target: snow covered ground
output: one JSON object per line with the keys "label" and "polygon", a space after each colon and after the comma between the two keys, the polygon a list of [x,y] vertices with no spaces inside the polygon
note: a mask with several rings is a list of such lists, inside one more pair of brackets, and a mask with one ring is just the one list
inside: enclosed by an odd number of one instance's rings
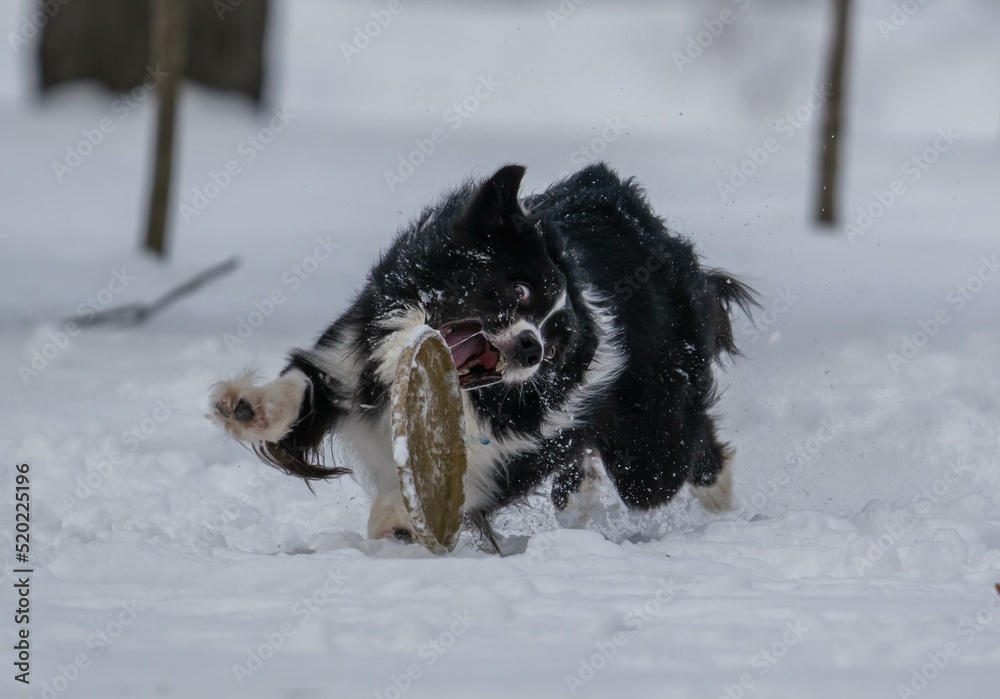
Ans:
{"label": "snow covered ground", "polygon": [[[983,2],[927,3],[891,31],[892,3],[872,0],[858,10],[845,200],[853,234],[815,232],[808,215],[817,116],[809,102],[820,72],[825,2],[567,3],[530,3],[401,3],[402,10],[348,63],[341,44],[389,3],[282,1],[274,26],[276,134],[258,149],[273,116],[194,90],[185,96],[178,196],[198,213],[177,214],[171,261],[163,266],[136,255],[152,117],[147,100],[114,112],[112,96],[74,87],[39,105],[29,98],[28,47],[0,49],[0,449],[3,502],[13,504],[15,463],[30,463],[32,501],[31,687],[14,683],[14,513],[6,504],[0,524],[3,695],[15,697],[279,697],[283,699],[435,697],[937,697],[994,696],[1000,680],[1000,418],[1000,256],[995,9]],[[397,544],[362,540],[368,500],[348,478],[309,490],[265,467],[203,419],[208,384],[251,361],[274,375],[288,346],[306,344],[339,310],[396,228],[443,187],[511,160],[528,164],[528,187],[540,187],[598,153],[623,173],[637,176],[672,226],[694,238],[710,262],[746,276],[763,294],[757,326],[737,324],[746,356],[723,372],[722,430],[736,448],[737,511],[710,517],[685,494],[664,510],[643,516],[624,512],[608,491],[587,530],[560,528],[543,500],[503,516],[509,556],[484,555],[468,540],[447,559]],[[242,268],[138,329],[91,329],[69,338],[62,317],[152,297],[235,252]],[[52,166],[106,117],[115,127],[60,180]],[[735,18],[689,65],[673,55],[727,8]],[[732,173],[770,138],[780,145],[744,184]],[[0,2],[0,36],[21,31],[27,3]],[[436,128],[447,136],[409,175],[400,165]],[[231,160],[240,168],[201,211],[197,200]]]}

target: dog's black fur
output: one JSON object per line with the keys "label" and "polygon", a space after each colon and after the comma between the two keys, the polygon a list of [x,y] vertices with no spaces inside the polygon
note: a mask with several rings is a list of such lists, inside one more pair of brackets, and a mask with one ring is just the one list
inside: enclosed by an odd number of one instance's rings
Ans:
{"label": "dog's black fur", "polygon": [[[581,464],[586,449],[595,449],[623,501],[633,508],[649,509],[669,501],[685,482],[704,487],[712,485],[724,467],[726,448],[717,438],[710,410],[716,398],[712,364],[724,353],[736,353],[729,314],[735,304],[747,312],[754,302],[751,290],[724,272],[703,268],[690,242],[672,234],[651,209],[641,188],[602,164],[591,165],[537,195],[518,199],[524,167],[507,165],[482,184],[470,183],[447,195],[398,236],[373,267],[366,284],[343,315],[323,333],[312,350],[294,350],[287,370],[300,369],[311,382],[297,420],[281,441],[256,445],[261,457],[287,472],[308,480],[337,476],[345,471],[317,465],[325,439],[351,411],[364,410],[365,419],[376,421],[385,415],[390,386],[379,378],[375,353],[393,331],[383,321],[419,306],[435,328],[460,319],[475,318],[487,333],[496,333],[519,319],[539,328],[547,355],[531,379],[517,386],[502,381],[464,391],[493,439],[505,444],[515,438],[530,446],[513,451],[492,464],[493,488],[466,512],[472,521],[486,528],[491,514],[531,492],[546,478],[554,475],[551,495],[556,508],[563,508],[585,475]],[[356,385],[347,385],[319,356],[337,346],[363,367]],[[530,299],[519,298],[518,282],[529,284]],[[545,315],[558,306],[563,290],[566,304],[545,321]]]}

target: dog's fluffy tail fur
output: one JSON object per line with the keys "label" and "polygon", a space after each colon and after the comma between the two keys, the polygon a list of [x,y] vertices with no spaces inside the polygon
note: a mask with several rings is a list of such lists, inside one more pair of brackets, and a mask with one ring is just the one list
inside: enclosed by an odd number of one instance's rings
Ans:
{"label": "dog's fluffy tail fur", "polygon": [[732,355],[739,355],[740,351],[736,345],[733,333],[731,314],[734,306],[738,308],[748,317],[752,317],[752,310],[760,305],[756,299],[756,292],[750,287],[722,269],[710,269],[705,271],[709,288],[717,302],[715,310],[715,343],[716,359],[720,358],[723,352]]}

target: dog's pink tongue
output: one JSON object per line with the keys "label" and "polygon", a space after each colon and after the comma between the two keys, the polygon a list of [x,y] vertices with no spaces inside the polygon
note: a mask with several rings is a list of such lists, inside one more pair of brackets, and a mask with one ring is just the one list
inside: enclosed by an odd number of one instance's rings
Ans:
{"label": "dog's pink tongue", "polygon": [[460,329],[456,329],[445,338],[451,350],[456,367],[460,367],[470,359],[483,353],[485,349],[485,341],[478,331]]}

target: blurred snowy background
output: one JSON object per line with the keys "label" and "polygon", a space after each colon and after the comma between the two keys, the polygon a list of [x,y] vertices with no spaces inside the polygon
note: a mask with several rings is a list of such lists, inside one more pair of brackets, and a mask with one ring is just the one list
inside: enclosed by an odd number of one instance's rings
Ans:
{"label": "blurred snowy background", "polygon": [[[859,0],[852,24],[840,226],[820,230],[811,221],[821,112],[814,109],[824,77],[832,2],[780,0],[688,2],[407,2],[366,43],[357,37],[390,2],[272,1],[263,107],[188,84],[182,92],[169,255],[163,263],[140,252],[155,121],[154,102],[74,84],[37,96],[32,4],[0,0],[0,448],[4,502],[13,497],[15,462],[32,467],[32,686],[13,682],[11,613],[2,614],[5,697],[501,697],[512,696],[828,697],[985,696],[1000,684],[1000,431],[1000,70],[1000,7],[985,0]],[[756,326],[738,320],[737,337],[747,355],[723,371],[722,431],[736,448],[737,511],[709,517],[684,494],[665,510],[642,516],[623,512],[610,494],[588,531],[559,529],[543,499],[503,517],[502,526],[525,551],[505,558],[479,553],[469,540],[447,560],[396,543],[363,541],[367,497],[347,478],[309,491],[269,470],[203,419],[208,384],[253,361],[273,376],[290,346],[307,344],[342,308],[392,234],[443,188],[511,161],[528,165],[527,188],[536,190],[597,157],[640,181],[670,226],[693,239],[708,262],[747,278],[763,295]],[[92,327],[67,338],[65,317],[150,299],[235,253],[242,267],[138,327]],[[13,610],[13,508],[5,505],[0,530],[3,608]],[[733,19],[699,51],[691,47],[725,11]],[[93,148],[79,146],[105,119],[111,126]],[[438,128],[444,136],[429,155],[414,155]],[[775,144],[763,165],[747,166],[770,139]],[[263,312],[276,289],[284,301]]]}

